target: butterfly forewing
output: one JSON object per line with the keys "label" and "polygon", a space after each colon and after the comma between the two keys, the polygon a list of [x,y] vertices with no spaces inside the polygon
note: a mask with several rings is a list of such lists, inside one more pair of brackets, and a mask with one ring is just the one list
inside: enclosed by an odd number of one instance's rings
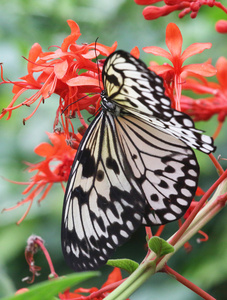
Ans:
{"label": "butterfly forewing", "polygon": [[105,62],[102,75],[104,84],[108,98],[122,108],[130,112],[148,116],[153,116],[168,120],[172,116],[171,103],[169,98],[164,95],[163,80],[153,72],[148,69],[145,64],[128,53],[124,51],[119,50],[110,55]]}
{"label": "butterfly forewing", "polygon": [[187,115],[171,108],[171,102],[169,98],[164,95],[163,79],[148,69],[142,60],[137,59],[125,51],[120,50],[111,54],[105,62],[102,75],[104,85],[106,88],[106,93],[111,102],[113,102],[128,112],[147,122],[160,130],[168,133],[183,141],[188,145],[205,153],[209,153],[215,150],[212,138],[202,134],[202,131],[195,129],[195,125],[191,118]]}

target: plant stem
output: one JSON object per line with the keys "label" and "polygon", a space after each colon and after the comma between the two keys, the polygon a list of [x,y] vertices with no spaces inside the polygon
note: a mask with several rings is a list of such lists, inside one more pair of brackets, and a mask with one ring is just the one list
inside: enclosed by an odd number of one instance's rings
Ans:
{"label": "plant stem", "polygon": [[137,289],[151,276],[155,273],[155,262],[151,262],[147,261],[145,263],[140,265],[121,285],[105,298],[107,300],[122,300],[126,299]]}
{"label": "plant stem", "polygon": [[209,300],[215,300],[215,298],[214,298],[203,290],[190,281],[188,280],[184,277],[171,268],[167,265],[165,265],[164,271],[168,274],[173,275],[175,279],[193,291],[204,299]]}
{"label": "plant stem", "polygon": [[[201,209],[207,200],[211,195],[214,191],[221,183],[227,176],[227,169],[219,178],[208,190],[201,199],[198,204],[194,209],[187,219],[180,228],[170,241],[170,244],[173,245],[179,240],[189,226],[191,225],[192,221],[194,221],[197,214],[203,210],[204,209]],[[210,203],[213,200],[210,200],[209,202]],[[216,192],[215,195],[217,194]]]}
{"label": "plant stem", "polygon": [[[223,179],[225,179],[227,175],[227,169],[213,186],[207,191],[206,195],[206,199],[211,195],[215,188],[217,188],[215,193],[206,206],[203,207],[200,211],[195,213],[189,224],[182,229],[186,221],[178,231],[181,231],[181,234],[176,238],[177,233],[168,239],[168,242],[172,241],[172,245],[174,244],[175,251],[159,259],[155,269],[155,262],[153,261],[156,257],[156,253],[152,252],[147,256],[142,264],[117,288],[110,294],[104,299],[109,300],[122,300],[126,299],[138,288],[151,276],[160,271],[165,267],[166,263],[175,252],[181,248],[184,244],[187,241],[194,235],[207,223],[223,208],[227,195],[227,181]],[[206,299],[213,300],[213,298],[204,298]],[[223,199],[219,200],[221,196]]]}
{"label": "plant stem", "polygon": [[[223,207],[223,203],[219,201],[220,197],[220,196],[224,195],[224,197],[226,197],[227,189],[227,181],[223,181],[219,186],[217,190],[206,206],[201,209],[201,210],[191,223],[183,233],[174,246],[175,251],[165,256],[161,259],[156,267],[156,272],[162,270],[166,263],[173,254],[174,254],[193,236],[219,212]],[[170,243],[173,239],[176,234],[175,234],[166,241]],[[147,259],[153,259],[154,255],[152,257],[152,252],[148,257]]]}
{"label": "plant stem", "polygon": [[36,238],[35,243],[38,244],[38,245],[42,250],[46,258],[50,268],[51,275],[52,275],[56,278],[58,278],[58,276],[56,272],[55,271],[51,258],[46,248],[43,243],[44,242],[41,242],[39,238]]}
{"label": "plant stem", "polygon": [[222,175],[224,172],[223,168],[221,166],[218,161],[211,152],[209,155],[209,156],[214,165],[217,170],[217,173],[218,171],[219,175]]}

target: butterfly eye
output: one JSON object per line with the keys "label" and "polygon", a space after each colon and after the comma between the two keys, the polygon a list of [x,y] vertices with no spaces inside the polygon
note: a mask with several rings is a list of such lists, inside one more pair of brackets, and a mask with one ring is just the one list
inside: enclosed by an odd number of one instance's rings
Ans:
{"label": "butterfly eye", "polygon": [[212,138],[202,134],[200,130],[195,129],[194,124],[190,117],[171,108],[171,103],[169,98],[165,96],[162,79],[154,73],[147,69],[146,64],[123,51],[116,51],[107,58],[103,67],[102,78],[105,89],[101,94],[102,100],[102,109],[90,125],[84,135],[74,161],[65,194],[62,222],[62,247],[65,258],[69,265],[76,271],[94,270],[104,265],[118,247],[128,240],[134,231],[142,224],[150,226],[163,224],[177,220],[186,212],[195,194],[198,182],[199,168],[196,157],[191,147],[195,148],[205,153],[209,153],[215,150]]}

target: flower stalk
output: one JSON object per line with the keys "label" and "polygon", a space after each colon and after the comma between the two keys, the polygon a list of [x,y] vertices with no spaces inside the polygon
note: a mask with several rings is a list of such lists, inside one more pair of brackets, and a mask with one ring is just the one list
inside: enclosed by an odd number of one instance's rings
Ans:
{"label": "flower stalk", "polygon": [[163,271],[169,275],[173,276],[176,280],[184,285],[195,292],[197,294],[204,299],[209,300],[215,300],[215,298],[210,295],[200,288],[193,283],[191,282],[181,275],[167,265],[166,264]]}

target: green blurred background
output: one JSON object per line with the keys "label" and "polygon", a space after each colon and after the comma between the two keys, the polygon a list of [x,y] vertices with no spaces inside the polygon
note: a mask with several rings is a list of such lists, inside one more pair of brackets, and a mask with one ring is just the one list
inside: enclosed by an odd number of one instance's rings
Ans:
{"label": "green blurred background", "polygon": [[[62,41],[70,32],[66,19],[72,19],[79,24],[82,34],[78,43],[93,43],[99,36],[99,42],[111,46],[117,40],[119,49],[130,51],[134,46],[138,46],[141,51],[141,57],[144,61],[155,60],[162,63],[163,59],[146,54],[142,52],[142,47],[154,45],[165,48],[165,27],[170,22],[175,22],[179,27],[182,33],[184,41],[184,49],[192,43],[197,42],[211,42],[214,46],[202,54],[193,57],[186,63],[199,63],[211,58],[214,65],[219,57],[226,55],[227,43],[226,36],[216,33],[214,26],[218,19],[226,19],[226,15],[217,8],[203,7],[194,21],[187,16],[180,20],[177,12],[154,21],[144,21],[142,14],[143,6],[138,6],[131,0],[116,0],[112,1],[100,0],[66,0],[62,1],[52,0],[40,0],[36,1],[16,0],[7,1],[1,0],[0,7],[0,60],[3,64],[4,70],[4,78],[14,80],[26,74],[26,62],[21,56],[28,57],[28,53],[33,43],[38,42],[46,52],[51,45],[61,45]],[[65,263],[62,256],[60,241],[60,230],[63,193],[60,185],[55,185],[44,201],[39,206],[35,201],[27,218],[19,226],[15,225],[26,209],[26,205],[18,209],[0,214],[0,297],[11,294],[20,288],[28,286],[22,279],[30,274],[24,256],[24,250],[27,238],[32,234],[37,234],[44,239],[58,274],[62,275],[72,272]],[[52,97],[43,104],[31,119],[23,126],[22,119],[30,114],[34,107],[29,108],[25,107],[16,110],[9,122],[4,119],[0,120],[0,175],[6,178],[17,181],[29,181],[29,174],[25,170],[24,160],[35,164],[39,159],[32,150],[41,142],[48,141],[45,131],[52,132],[53,121],[58,103],[58,97]],[[198,244],[195,237],[190,242],[193,247],[193,251],[187,254],[183,248],[169,262],[170,266],[218,299],[226,299],[227,289],[227,235],[226,208],[203,229],[210,236],[207,243]],[[130,299],[150,300],[154,299],[195,300],[201,298],[165,274],[156,274],[135,293]],[[142,228],[133,235],[132,239],[117,251],[115,257],[126,257],[141,261],[146,253],[144,244],[145,236],[144,229]],[[23,198],[21,194],[25,186],[12,184],[0,177],[0,211],[15,204]],[[203,154],[197,153],[201,168],[200,186],[205,190],[218,178],[217,174],[209,158]],[[0,109],[7,106],[12,98],[11,85],[2,85],[0,89]],[[226,124],[215,143],[218,147],[215,156],[221,155],[226,158],[227,143],[225,130]],[[44,256],[39,252],[35,257],[37,265],[42,266],[42,273],[34,282],[46,280],[49,272]],[[111,267],[103,267],[101,277],[84,284],[85,287],[100,286],[111,271]],[[197,127],[206,130],[209,135],[213,134],[217,125],[217,117],[215,116],[207,123],[200,122]],[[163,237],[167,238],[178,228],[176,223],[166,227]],[[222,165],[226,168],[226,161],[222,161]]]}

